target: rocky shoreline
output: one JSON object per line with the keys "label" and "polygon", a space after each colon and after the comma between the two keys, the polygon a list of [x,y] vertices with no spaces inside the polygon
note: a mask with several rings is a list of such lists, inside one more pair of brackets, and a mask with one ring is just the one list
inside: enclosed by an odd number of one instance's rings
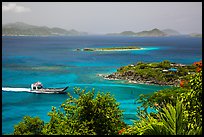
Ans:
{"label": "rocky shoreline", "polygon": [[135,64],[130,64],[126,66],[123,66],[117,69],[117,71],[106,75],[102,74],[98,75],[104,78],[104,79],[111,80],[124,80],[130,83],[141,84],[155,85],[168,86],[180,86],[180,83],[182,79],[188,75],[195,73],[196,70],[195,65],[186,65],[178,63],[171,62],[167,60],[165,60],[161,62],[154,62],[148,63],[138,62]]}
{"label": "rocky shoreline", "polygon": [[129,82],[129,83],[138,84],[156,85],[165,86],[178,86],[180,82],[180,80],[172,81],[164,82],[166,81],[159,81],[155,79],[152,77],[145,78],[138,75],[136,75],[130,71],[125,72],[124,74],[120,74],[116,72],[108,75],[102,74],[98,74],[98,76],[100,76],[104,78],[104,79],[111,80],[125,80]]}

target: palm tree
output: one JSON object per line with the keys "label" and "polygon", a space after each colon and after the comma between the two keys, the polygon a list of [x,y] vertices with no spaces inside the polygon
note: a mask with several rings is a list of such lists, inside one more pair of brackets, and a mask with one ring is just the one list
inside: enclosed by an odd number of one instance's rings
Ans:
{"label": "palm tree", "polygon": [[181,101],[177,101],[175,107],[170,104],[167,104],[166,107],[163,108],[161,114],[160,112],[161,120],[163,123],[167,133],[171,135],[184,135],[186,130],[186,124],[182,121],[184,120],[184,116],[182,110],[182,103]]}
{"label": "palm tree", "polygon": [[166,107],[162,108],[162,111],[158,113],[159,117],[159,118],[156,123],[151,121],[155,121],[155,119],[153,120],[151,116],[148,116],[148,122],[150,122],[150,125],[145,130],[143,133],[143,134],[148,135],[202,135],[202,127],[200,126],[198,126],[192,129],[189,129],[187,126],[187,122],[183,122],[186,117],[183,113],[183,108],[182,101],[178,101],[180,100],[178,98],[176,104],[175,108],[172,104],[167,103]]}

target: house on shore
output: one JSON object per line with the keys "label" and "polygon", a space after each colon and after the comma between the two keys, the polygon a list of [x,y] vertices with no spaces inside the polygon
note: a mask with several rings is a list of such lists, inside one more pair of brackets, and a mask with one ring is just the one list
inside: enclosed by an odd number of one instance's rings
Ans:
{"label": "house on shore", "polygon": [[182,67],[187,66],[185,64],[181,64],[171,63],[170,65],[173,67]]}
{"label": "house on shore", "polygon": [[179,71],[176,69],[178,68],[171,68],[169,69],[168,70],[168,71],[175,72]]}

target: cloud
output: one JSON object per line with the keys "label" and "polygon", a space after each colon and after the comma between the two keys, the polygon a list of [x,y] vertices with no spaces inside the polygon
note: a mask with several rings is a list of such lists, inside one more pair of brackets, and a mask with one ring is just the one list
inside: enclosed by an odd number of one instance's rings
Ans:
{"label": "cloud", "polygon": [[30,8],[18,5],[15,3],[8,3],[8,5],[2,5],[2,12],[10,12],[8,11],[12,12],[19,13],[27,12],[31,11]]}

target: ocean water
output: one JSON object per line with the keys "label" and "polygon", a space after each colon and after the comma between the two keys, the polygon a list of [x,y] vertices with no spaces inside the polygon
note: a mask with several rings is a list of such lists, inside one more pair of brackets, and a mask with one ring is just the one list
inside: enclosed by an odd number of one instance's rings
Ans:
{"label": "ocean water", "polygon": [[[159,37],[155,38],[115,36],[73,36],[65,37],[61,36],[39,37],[35,36],[21,37],[14,37],[4,36],[2,39],[2,134],[12,133],[14,125],[19,123],[25,115],[34,116],[38,116],[43,120],[47,122],[50,117],[46,115],[51,110],[51,106],[59,107],[68,97],[66,94],[39,94],[29,93],[30,84],[40,80],[45,87],[62,87],[69,86],[67,92],[74,96],[74,87],[78,87],[89,90],[95,89],[95,92],[110,92],[120,104],[120,109],[124,111],[124,120],[127,124],[131,124],[137,119],[136,114],[136,109],[138,105],[135,100],[142,94],[150,93],[169,87],[167,86],[162,86],[138,84],[132,84],[119,80],[115,81],[111,80],[106,80],[98,76],[98,74],[109,74],[116,71],[119,67],[130,64],[136,63],[140,61],[147,62],[159,62],[165,60],[169,60],[176,63],[191,64],[202,59],[202,38],[190,37],[185,36],[179,37]],[[92,52],[74,51],[78,48],[90,48],[113,47],[121,47],[123,46],[137,46],[145,49],[134,51]]]}

